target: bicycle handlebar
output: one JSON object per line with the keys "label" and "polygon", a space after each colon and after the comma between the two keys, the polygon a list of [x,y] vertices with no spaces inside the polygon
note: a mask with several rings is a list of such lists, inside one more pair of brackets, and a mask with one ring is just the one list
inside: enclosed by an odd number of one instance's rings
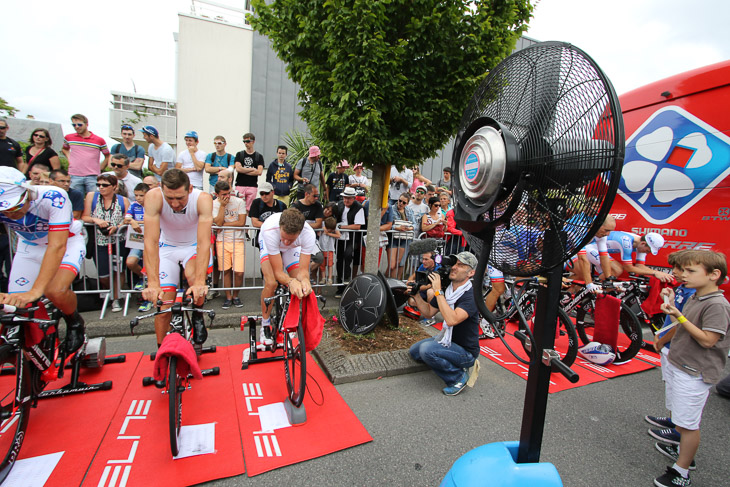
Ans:
{"label": "bicycle handlebar", "polygon": [[[166,304],[170,304],[170,302],[163,302],[158,299],[157,306],[157,311],[138,316],[130,320],[130,333],[134,336],[134,328],[138,325],[140,321],[152,317],[163,314],[175,312],[201,312],[209,315],[212,321],[214,319],[216,314],[215,310],[210,310],[199,308],[183,306],[183,303],[175,303],[170,307],[160,311],[160,307]],[[189,299],[187,303],[192,302]]]}
{"label": "bicycle handlebar", "polygon": [[28,315],[40,309],[40,306],[34,306],[26,308],[19,308],[13,305],[3,304],[2,306],[2,310],[5,314],[0,317],[0,322],[5,323],[27,323],[32,322],[41,325],[57,325],[60,321],[57,319],[42,319],[29,317]]}

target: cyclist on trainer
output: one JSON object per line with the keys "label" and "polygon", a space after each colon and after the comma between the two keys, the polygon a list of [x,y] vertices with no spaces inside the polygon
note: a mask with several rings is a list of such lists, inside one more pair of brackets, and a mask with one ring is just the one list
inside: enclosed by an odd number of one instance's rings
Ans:
{"label": "cyclist on trainer", "polygon": [[274,295],[278,283],[288,286],[291,294],[301,298],[309,295],[312,290],[310,279],[310,257],[318,251],[315,232],[305,221],[304,215],[298,210],[294,208],[289,208],[283,212],[269,216],[261,227],[259,238],[261,268],[264,278],[264,288],[261,295],[262,323],[260,342],[267,346],[273,343],[270,319],[270,306],[264,305],[264,299]]}
{"label": "cyclist on trainer", "polygon": [[[169,169],[162,175],[160,187],[149,191],[145,198],[144,231],[144,255],[149,286],[141,292],[143,299],[152,302],[173,300],[179,283],[179,265],[183,266],[189,288],[185,294],[192,294],[194,307],[201,307],[208,291],[206,280],[207,271],[212,264],[211,252],[212,196],[192,187],[188,177],[181,169]],[[194,333],[193,341],[198,344],[205,342],[207,335],[202,313],[193,311],[192,318]],[[169,330],[171,315],[167,313],[155,316],[155,329],[158,347]]]}
{"label": "cyclist on trainer", "polygon": [[71,354],[78,350],[85,341],[84,321],[77,309],[77,299],[70,286],[79,272],[85,255],[85,245],[82,233],[82,222],[73,219],[71,202],[63,189],[53,186],[30,186],[20,171],[10,167],[0,167],[0,221],[18,234],[19,239],[9,278],[9,294],[0,294],[0,304],[7,304],[19,307],[24,307],[45,295],[62,313],[67,325],[66,351]]}

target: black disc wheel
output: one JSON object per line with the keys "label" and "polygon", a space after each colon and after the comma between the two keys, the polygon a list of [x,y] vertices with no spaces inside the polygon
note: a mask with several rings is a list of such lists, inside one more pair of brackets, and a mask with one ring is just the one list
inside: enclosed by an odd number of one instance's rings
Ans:
{"label": "black disc wheel", "polygon": [[381,322],[386,311],[387,299],[385,286],[377,276],[372,274],[361,274],[350,281],[344,292],[340,301],[339,316],[339,322],[348,333],[357,334],[365,334],[370,332]]}
{"label": "black disc wheel", "polygon": [[0,484],[4,481],[12,468],[21,448],[28,423],[31,405],[31,386],[29,364],[21,352],[8,345],[2,345],[0,349],[0,417],[0,454],[2,459],[0,463]]}
{"label": "black disc wheel", "polygon": [[301,406],[304,397],[306,386],[306,352],[303,326],[300,319],[296,331],[285,331],[285,376],[289,399],[295,407]]}
{"label": "black disc wheel", "polygon": [[179,435],[181,426],[183,379],[177,375],[177,357],[171,357],[169,360],[169,370],[168,385],[167,389],[169,402],[169,422],[170,442],[171,452],[173,456],[177,456],[179,452]]}
{"label": "black disc wheel", "polygon": [[[624,363],[634,358],[641,348],[643,340],[639,319],[625,303],[621,303],[620,311],[618,340],[615,352],[616,356],[613,364],[619,364]],[[582,302],[576,309],[576,329],[581,341],[585,345],[592,341],[594,330],[594,322],[595,298],[588,298]]]}

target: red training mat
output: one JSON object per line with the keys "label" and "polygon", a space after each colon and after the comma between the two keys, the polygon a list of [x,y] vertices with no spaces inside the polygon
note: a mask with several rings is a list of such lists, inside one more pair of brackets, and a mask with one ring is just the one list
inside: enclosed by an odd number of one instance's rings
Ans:
{"label": "red training mat", "polygon": [[138,367],[103,440],[84,482],[84,486],[139,486],[156,485],[154,487],[191,485],[244,473],[243,457],[235,409],[228,355],[228,347],[217,347],[217,352],[201,355],[199,362],[202,369],[220,366],[220,375],[191,381],[191,388],[185,391],[182,398],[182,426],[215,423],[215,453],[195,456],[174,460],[170,451],[168,417],[168,396],[154,386],[142,387],[142,377],[152,376],[153,362],[145,355]]}
{"label": "red training mat", "polygon": [[[303,403],[306,410],[307,422],[301,425],[277,429],[272,432],[261,432],[258,407],[284,401],[287,396],[283,361],[251,364],[246,370],[241,370],[242,352],[248,345],[229,346],[229,355],[247,474],[253,476],[281,467],[321,456],[371,441],[371,437],[355,415],[323,373],[311,356],[307,354],[307,390]],[[268,355],[261,353],[259,357]]]}
{"label": "red training mat", "polygon": [[[40,400],[37,408],[31,409],[28,427],[18,459],[24,459],[59,452],[65,452],[47,482],[46,486],[57,486],[80,485],[125,391],[142,356],[140,352],[126,355],[126,362],[118,364],[109,364],[97,369],[81,369],[79,380],[88,384],[103,382],[109,380],[113,381],[112,389],[105,391],[98,391]],[[63,379],[50,383],[46,390],[57,389],[70,383],[71,369],[66,369]],[[14,382],[14,376],[4,376],[1,382]]]}
{"label": "red training mat", "polygon": [[[499,338],[485,339],[480,340],[480,353],[492,361],[523,378],[527,380],[529,370],[529,366],[520,362],[512,355]],[[551,374],[551,378],[548,392],[553,393],[582,386],[601,381],[606,380],[605,378],[584,370],[578,370],[574,369],[579,375],[579,381],[574,384],[570,382],[561,374],[556,372]],[[521,343],[518,339],[506,333],[505,338],[511,348],[517,352],[522,358],[526,358],[527,354],[525,353]],[[558,348],[558,352],[563,356],[565,355]]]}

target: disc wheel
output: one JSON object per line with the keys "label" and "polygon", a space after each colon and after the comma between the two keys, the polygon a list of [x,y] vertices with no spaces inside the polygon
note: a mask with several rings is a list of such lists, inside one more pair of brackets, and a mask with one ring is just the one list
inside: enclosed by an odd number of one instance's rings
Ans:
{"label": "disc wheel", "polygon": [[29,364],[21,352],[8,345],[2,345],[0,349],[0,370],[3,376],[0,380],[0,454],[2,459],[0,463],[0,484],[4,481],[12,468],[21,448],[28,423],[31,405],[31,385]]}
{"label": "disc wheel", "polygon": [[[634,358],[641,348],[643,340],[639,319],[637,317],[626,304],[621,302],[619,322],[619,336],[615,352],[616,356],[613,364],[619,364],[624,363]],[[595,301],[592,297],[585,300],[576,309],[576,329],[581,341],[585,345],[592,341],[595,321],[594,317]]]}
{"label": "disc wheel", "polygon": [[169,402],[169,422],[170,442],[171,452],[173,456],[177,456],[179,452],[179,435],[181,426],[182,404],[182,378],[177,375],[177,357],[171,357],[169,360],[169,370],[168,385],[167,389]]}
{"label": "disc wheel", "polygon": [[289,399],[295,407],[301,406],[303,400],[306,387],[306,352],[303,327],[300,320],[296,330],[297,331],[285,332],[285,376]]}

